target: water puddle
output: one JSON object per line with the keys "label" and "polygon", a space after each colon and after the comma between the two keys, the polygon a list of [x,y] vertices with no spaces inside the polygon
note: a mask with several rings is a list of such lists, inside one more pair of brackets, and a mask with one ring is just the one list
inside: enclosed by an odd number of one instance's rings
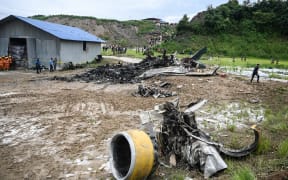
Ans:
{"label": "water puddle", "polygon": [[[288,70],[284,69],[269,69],[261,68],[260,66],[259,73],[260,79],[271,80],[275,81],[286,82],[288,83]],[[227,73],[231,74],[244,76],[249,77],[251,77],[253,70],[253,68],[232,67],[221,67],[220,71],[221,70]]]}
{"label": "water puddle", "polygon": [[264,119],[264,114],[265,110],[261,106],[247,103],[235,102],[231,103],[224,104],[218,105],[206,105],[196,112],[196,120],[198,124],[200,129],[204,129],[209,128],[215,129],[217,131],[223,129],[228,129],[232,126],[239,129],[244,128],[249,128],[253,124],[261,123]]}

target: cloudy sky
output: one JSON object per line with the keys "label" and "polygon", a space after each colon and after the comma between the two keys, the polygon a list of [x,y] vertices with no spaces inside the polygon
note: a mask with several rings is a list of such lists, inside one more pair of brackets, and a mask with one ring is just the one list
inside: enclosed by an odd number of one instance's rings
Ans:
{"label": "cloudy sky", "polygon": [[[216,7],[221,4],[228,2],[228,0],[144,0],[140,1],[134,0],[0,0],[0,19],[1,19],[9,15],[27,16],[38,15],[52,15],[61,14],[85,16],[90,16],[107,19],[128,20],[132,19],[137,20],[153,17],[159,18],[169,22],[177,22],[186,14],[191,17],[204,10],[206,10],[209,5]],[[242,3],[242,0],[238,1]]]}

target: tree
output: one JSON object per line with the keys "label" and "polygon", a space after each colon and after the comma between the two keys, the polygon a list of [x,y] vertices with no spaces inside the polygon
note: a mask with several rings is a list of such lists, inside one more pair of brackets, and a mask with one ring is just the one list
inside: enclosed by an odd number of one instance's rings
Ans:
{"label": "tree", "polygon": [[189,17],[185,14],[181,20],[179,22],[176,28],[177,32],[177,33],[181,34],[181,33],[185,32],[189,31],[188,32],[192,30],[192,27],[189,21]]}

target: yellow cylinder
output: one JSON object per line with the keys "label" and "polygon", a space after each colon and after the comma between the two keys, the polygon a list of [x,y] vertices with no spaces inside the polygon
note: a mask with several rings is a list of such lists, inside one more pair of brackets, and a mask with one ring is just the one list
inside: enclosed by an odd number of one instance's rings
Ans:
{"label": "yellow cylinder", "polygon": [[110,163],[113,175],[116,179],[120,180],[139,180],[147,178],[151,172],[154,164],[154,151],[153,144],[149,136],[145,132],[138,130],[130,130],[125,132],[121,132],[113,136],[110,145]]}

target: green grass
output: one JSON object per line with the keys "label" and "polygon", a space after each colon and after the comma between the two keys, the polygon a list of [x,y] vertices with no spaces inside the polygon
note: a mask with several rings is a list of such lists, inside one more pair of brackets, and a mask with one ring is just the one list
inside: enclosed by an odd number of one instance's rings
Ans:
{"label": "green grass", "polygon": [[[145,55],[141,52],[136,52],[136,50],[134,49],[129,49],[128,47],[126,54],[117,54],[113,55],[113,53],[111,49],[110,49],[107,51],[106,52],[102,51],[102,55],[105,56],[112,56],[127,57],[136,58],[143,59],[147,56]],[[153,56],[161,56],[162,54],[156,51],[153,51]]]}
{"label": "green grass", "polygon": [[263,58],[247,57],[246,61],[241,61],[240,57],[236,57],[235,60],[235,62],[233,62],[232,58],[224,57],[215,57],[211,60],[208,60],[204,58],[201,59],[201,62],[205,63],[203,64],[216,65],[222,66],[237,67],[253,67],[257,64],[260,64],[260,69],[263,68],[275,68],[284,69],[288,69],[288,61],[283,61],[278,64],[271,64],[271,61],[268,59]]}
{"label": "green grass", "polygon": [[259,145],[258,146],[256,152],[257,155],[261,154],[265,154],[266,153],[271,149],[271,142],[269,138],[265,136],[261,136],[260,139]]}
{"label": "green grass", "polygon": [[235,160],[231,158],[227,158],[223,160],[225,161],[227,165],[227,169],[225,170],[228,174],[232,175],[235,171],[237,168],[237,162],[235,162]]}
{"label": "green grass", "polygon": [[[271,68],[288,69],[288,61],[283,61],[278,64],[271,64],[271,61],[268,59],[262,58],[248,57],[246,61],[241,61],[240,57],[236,57],[235,62],[232,61],[232,58],[226,57],[213,57],[212,60],[206,60],[210,57],[204,56],[202,57],[200,61],[205,64],[210,65],[217,65],[231,68],[232,71],[234,69],[232,68],[243,67],[255,67],[256,64],[260,64],[260,71],[262,67],[263,68]],[[143,53],[136,53],[136,49],[128,49],[126,53],[127,54],[120,54],[115,56],[123,56],[142,59],[146,57]],[[181,59],[187,57],[191,57],[191,55],[187,54],[181,54],[177,53],[176,58]],[[102,55],[107,56],[113,56],[113,53],[110,48],[107,52],[102,51]],[[154,52],[154,56],[162,56],[161,52],[153,51]]]}
{"label": "green grass", "polygon": [[247,118],[249,118],[249,112],[248,114],[247,110],[243,110],[244,108],[245,107],[240,108],[242,109],[240,113],[239,112],[238,117],[242,119]]}
{"label": "green grass", "polygon": [[236,128],[236,125],[232,124],[227,124],[227,129],[231,132],[235,132]]}
{"label": "green grass", "polygon": [[278,148],[277,153],[280,158],[288,158],[288,139],[285,140],[279,144]]}
{"label": "green grass", "polygon": [[232,180],[252,180],[256,179],[256,177],[253,171],[248,167],[243,167],[237,170],[233,173]]}
{"label": "green grass", "polygon": [[252,32],[244,36],[224,33],[223,34],[207,35],[200,35],[189,33],[182,34],[177,36],[173,39],[167,42],[162,44],[161,47],[165,47],[168,52],[172,52],[177,51],[180,53],[187,53],[191,50],[194,54],[198,50],[206,46],[208,49],[207,55],[227,57],[239,57],[242,55],[246,55],[248,58],[253,57],[257,57],[269,59],[271,58],[271,56],[280,60],[280,64],[285,60],[287,61],[288,56],[286,52],[287,52],[288,48],[288,42],[281,37],[273,36],[256,32]]}
{"label": "green grass", "polygon": [[275,112],[271,110],[266,110],[265,113],[265,117],[266,121],[263,122],[263,124],[265,127],[273,132],[282,131],[284,132],[288,130],[288,107],[287,105],[282,108],[277,111],[279,112]]}
{"label": "green grass", "polygon": [[230,148],[235,149],[242,148],[241,143],[239,143],[239,138],[236,134],[232,134],[232,137],[228,145]]}
{"label": "green grass", "polygon": [[288,80],[288,77],[281,76],[277,74],[273,73],[271,74],[269,74],[269,78],[273,78],[280,79]]}
{"label": "green grass", "polygon": [[168,179],[169,180],[184,180],[185,178],[186,177],[180,174],[173,174],[175,175],[171,175]]}
{"label": "green grass", "polygon": [[136,50],[132,49],[127,49],[127,50],[126,54],[117,54],[113,55],[113,53],[111,49],[110,49],[106,51],[102,51],[102,55],[105,56],[112,56],[127,57],[136,58],[143,59],[147,56],[143,55],[143,53],[139,52],[141,53],[136,53]]}

